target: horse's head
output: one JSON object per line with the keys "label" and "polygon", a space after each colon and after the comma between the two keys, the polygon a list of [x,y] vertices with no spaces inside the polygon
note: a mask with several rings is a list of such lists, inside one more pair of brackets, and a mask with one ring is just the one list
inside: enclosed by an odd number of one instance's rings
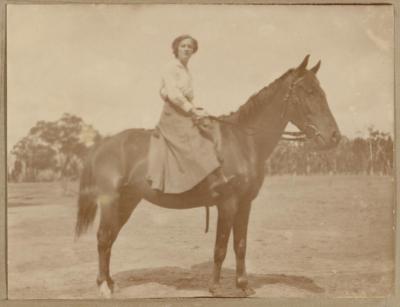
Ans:
{"label": "horse's head", "polygon": [[293,77],[290,87],[285,99],[286,107],[285,114],[290,122],[299,128],[305,135],[309,139],[316,145],[316,149],[327,149],[335,147],[340,141],[341,135],[335,120],[329,108],[325,94],[320,85],[316,75],[320,67],[320,61],[312,68],[308,70],[307,67],[309,56],[308,54],[301,64],[297,68],[292,71]]}

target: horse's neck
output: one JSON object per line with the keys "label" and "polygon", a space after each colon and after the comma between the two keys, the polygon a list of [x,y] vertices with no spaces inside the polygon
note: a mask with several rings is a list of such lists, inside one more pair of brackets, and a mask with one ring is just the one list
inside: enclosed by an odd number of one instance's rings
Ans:
{"label": "horse's neck", "polygon": [[284,103],[283,99],[278,99],[280,100],[275,101],[272,105],[268,106],[268,110],[263,110],[265,111],[260,113],[255,121],[255,127],[254,125],[255,134],[250,137],[255,145],[258,155],[260,162],[264,162],[269,156],[272,152],[281,138],[288,121],[282,116],[284,111]]}
{"label": "horse's neck", "polygon": [[287,107],[287,102],[288,84],[290,84],[290,79],[277,79],[277,83],[273,84],[262,90],[254,96],[244,105],[237,112],[232,115],[236,120],[244,129],[251,128],[252,133],[248,136],[251,140],[250,140],[255,146],[257,153],[258,159],[261,159],[261,162],[265,161],[272,152],[280,139],[285,128],[288,122],[285,115],[285,110]]}

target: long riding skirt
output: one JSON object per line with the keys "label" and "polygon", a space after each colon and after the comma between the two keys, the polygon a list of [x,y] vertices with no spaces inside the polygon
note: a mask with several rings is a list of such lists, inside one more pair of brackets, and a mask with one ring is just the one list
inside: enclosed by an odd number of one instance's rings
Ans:
{"label": "long riding skirt", "polygon": [[190,116],[167,101],[164,106],[159,122],[151,138],[148,160],[148,169],[147,178],[150,182],[152,188],[159,190],[165,193],[181,193],[191,189],[216,169],[221,166],[217,154],[215,146],[212,140],[203,136],[200,131],[195,125]]}

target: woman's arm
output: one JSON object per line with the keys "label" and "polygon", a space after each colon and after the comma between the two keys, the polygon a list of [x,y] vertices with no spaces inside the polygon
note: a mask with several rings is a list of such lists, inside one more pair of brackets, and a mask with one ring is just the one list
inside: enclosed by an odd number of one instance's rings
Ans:
{"label": "woman's arm", "polygon": [[194,107],[185,96],[182,91],[178,86],[179,74],[179,70],[175,67],[169,67],[164,74],[163,78],[164,86],[162,95],[166,95],[169,101],[180,108],[186,112],[190,112]]}

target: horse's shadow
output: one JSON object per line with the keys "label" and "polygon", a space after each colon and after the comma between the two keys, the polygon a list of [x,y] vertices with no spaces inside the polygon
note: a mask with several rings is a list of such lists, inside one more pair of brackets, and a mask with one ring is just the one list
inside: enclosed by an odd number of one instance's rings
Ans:
{"label": "horse's shadow", "polygon": [[[178,290],[194,290],[207,291],[209,284],[213,262],[204,262],[193,266],[189,269],[177,267],[165,267],[146,269],[140,269],[121,272],[114,275],[114,280],[120,289],[148,283],[156,283],[176,288]],[[281,284],[309,292],[314,294],[323,293],[325,290],[319,286],[311,279],[306,277],[281,274],[248,274],[249,284],[254,289],[260,288],[265,285],[276,284]],[[221,273],[221,284],[223,288],[223,296],[231,297],[242,296],[235,286],[235,270],[224,268]]]}

